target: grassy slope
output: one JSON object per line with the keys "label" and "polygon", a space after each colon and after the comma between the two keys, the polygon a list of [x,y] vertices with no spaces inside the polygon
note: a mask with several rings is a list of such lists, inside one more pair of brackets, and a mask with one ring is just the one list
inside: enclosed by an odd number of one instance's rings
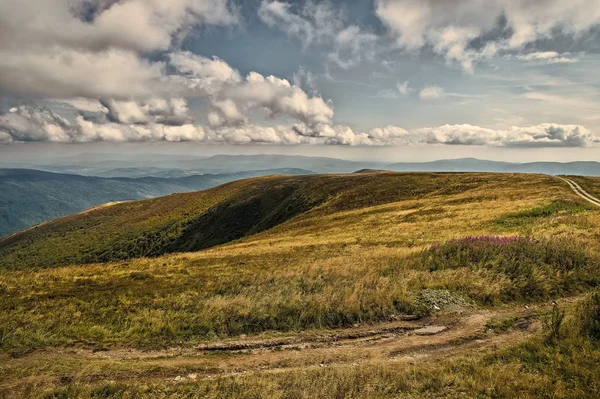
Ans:
{"label": "grassy slope", "polygon": [[0,170],[0,237],[15,231],[44,221],[80,211],[95,205],[111,201],[124,200],[137,200],[165,194],[170,192],[166,187],[163,191],[158,187],[134,181],[125,182],[100,178],[42,172],[29,170]]}
{"label": "grassy slope", "polygon": [[268,170],[251,170],[243,172],[215,175],[207,174],[173,178],[144,177],[140,178],[108,178],[52,173],[35,170],[19,169],[0,169],[0,237],[45,221],[75,213],[100,204],[116,201],[138,200],[167,195],[172,193],[196,191],[211,188],[229,182],[246,178],[276,174],[312,174],[310,171],[294,169]]}
{"label": "grassy slope", "polygon": [[[584,243],[597,239],[588,232],[594,228],[599,212],[590,208],[559,181],[543,176],[468,174],[363,174],[348,176],[269,177],[233,183],[200,193],[176,195],[143,202],[120,204],[59,220],[12,239],[21,245],[38,238],[19,252],[8,252],[4,259],[20,256],[34,261],[20,263],[17,271],[2,271],[0,307],[8,311],[0,313],[4,348],[29,348],[77,343],[88,345],[132,345],[151,348],[181,341],[197,342],[213,338],[269,330],[293,330],[350,325],[355,322],[384,320],[394,314],[418,312],[417,295],[424,288],[449,289],[487,304],[500,303],[511,289],[511,280],[484,270],[472,271],[463,267],[428,271],[413,254],[430,244],[468,235],[503,234],[577,238]],[[196,239],[220,232],[229,221],[239,234],[276,224],[296,213],[287,206],[320,204],[314,208],[268,230],[224,246],[193,253],[96,265],[75,266],[28,272],[28,266],[47,266],[58,259],[77,261],[106,248],[118,248],[144,233],[153,245],[158,242],[153,232],[164,233],[167,225],[175,238],[155,251],[181,246],[202,246]],[[543,284],[562,284],[564,276],[544,276]],[[530,212],[519,224],[505,222],[524,212]],[[258,197],[263,208],[248,207]],[[254,225],[240,224],[245,219],[256,221]],[[534,211],[550,208],[551,212]],[[185,223],[194,228],[185,230]]]}
{"label": "grassy slope", "polygon": [[[197,250],[226,242],[270,228],[322,204],[324,208],[307,213],[303,219],[326,215],[410,199],[457,194],[478,187],[484,189],[508,181],[503,175],[413,174],[382,173],[375,178],[372,174],[306,176],[296,177],[284,176],[243,180],[198,193],[178,194],[146,201],[120,204],[59,219],[0,240],[0,266],[13,269],[102,262],[175,252]],[[509,180],[521,181],[523,177],[512,176]]]}
{"label": "grassy slope", "polygon": [[283,177],[240,181],[202,192],[177,194],[145,201],[118,204],[108,207],[101,207],[43,224],[0,240],[0,265],[6,268],[17,269],[97,262],[157,255],[163,253],[186,250],[194,250],[235,239],[249,233],[267,228],[305,210],[321,199],[314,188],[306,189],[303,183],[312,179]]}
{"label": "grassy slope", "polygon": [[[156,348],[192,344],[240,334],[346,326],[386,320],[398,313],[420,312],[419,294],[425,289],[448,290],[454,295],[469,298],[482,307],[510,301],[528,301],[581,292],[598,283],[597,253],[600,212],[588,206],[560,181],[544,176],[473,174],[368,174],[349,176],[276,177],[231,184],[205,192],[133,204],[123,204],[73,217],[76,223],[101,217],[106,228],[106,217],[114,217],[108,233],[99,228],[96,242],[118,226],[117,219],[133,233],[156,222],[131,206],[137,205],[155,218],[159,209],[165,220],[181,220],[181,204],[195,222],[208,210],[233,199],[246,203],[254,195],[264,194],[275,202],[261,201],[261,220],[275,220],[274,227],[229,244],[197,252],[92,265],[61,267],[32,272],[24,269],[0,271],[0,340],[2,351],[19,355],[36,348],[59,346]],[[185,394],[190,389],[206,389],[207,396],[247,397],[321,395],[336,397],[353,396],[386,397],[385,390],[362,391],[365,382],[381,385],[391,397],[403,392],[455,392],[458,388],[484,395],[479,389],[504,388],[501,379],[484,380],[500,369],[519,376],[528,355],[555,358],[558,353],[535,354],[546,349],[515,349],[500,360],[485,358],[431,365],[407,374],[390,364],[374,365],[360,372],[345,367],[326,370],[289,372],[276,378],[269,376],[236,377],[223,383],[149,388],[152,396]],[[492,264],[468,264],[430,270],[419,252],[430,245],[460,237],[486,235],[529,235],[552,242],[565,243],[583,259],[584,273],[560,270],[562,256],[571,257],[572,252],[563,252],[545,268],[530,269],[524,283],[534,282],[541,297],[513,296],[515,285],[500,258],[492,258]],[[68,244],[79,236],[70,232],[68,218],[55,223],[53,231],[27,237],[41,237],[42,249],[60,245],[68,252]],[[292,219],[273,217],[281,203],[297,196],[310,206]],[[576,359],[580,368],[597,359],[597,353],[590,350]],[[289,184],[296,189],[283,201],[265,188],[277,187],[277,191],[289,190]],[[324,378],[333,382],[318,392],[316,382]],[[217,216],[236,206],[232,203],[220,209]],[[534,385],[535,370],[524,380]],[[480,377],[481,386],[465,386],[474,383]],[[561,361],[568,361],[566,348]]]}
{"label": "grassy slope", "polygon": [[[84,360],[57,361],[64,355],[59,354],[54,357],[41,355],[25,372],[37,372],[41,375],[29,385],[37,387],[28,391],[13,391],[17,395],[21,392],[28,392],[34,397],[55,398],[85,397],[126,398],[137,397],[168,398],[178,397],[195,398],[355,398],[385,399],[390,398],[522,398],[532,399],[547,398],[596,398],[600,393],[600,342],[583,334],[581,321],[569,315],[561,327],[561,338],[550,344],[547,331],[526,339],[515,339],[513,343],[497,348],[478,349],[471,347],[455,350],[452,355],[411,353],[392,360],[375,356],[358,359],[342,350],[335,355],[315,354],[308,358],[300,351],[279,364],[279,369],[259,368],[249,372],[231,372],[230,376],[216,378],[219,372],[243,367],[245,355],[241,353],[211,356],[152,359],[124,359],[99,358]],[[67,381],[75,373],[70,383],[53,389],[41,389],[44,374],[56,375]],[[268,353],[261,357],[265,365],[277,357],[276,353]],[[511,326],[512,334],[518,336],[518,327]],[[102,381],[107,376],[118,381]],[[600,311],[600,304],[596,301],[596,312]],[[188,376],[200,376],[195,382]],[[576,307],[571,307],[569,311],[578,311]],[[485,336],[497,334],[489,331]]]}

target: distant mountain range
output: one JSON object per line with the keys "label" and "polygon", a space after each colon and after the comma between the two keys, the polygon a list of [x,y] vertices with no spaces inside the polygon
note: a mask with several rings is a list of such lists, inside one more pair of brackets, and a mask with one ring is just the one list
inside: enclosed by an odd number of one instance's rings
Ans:
{"label": "distant mountain range", "polygon": [[251,177],[279,174],[310,174],[312,171],[288,168],[250,171],[225,174],[210,174],[171,178],[146,177],[142,178],[107,178],[53,173],[35,170],[21,169],[0,169],[0,236],[52,219],[78,212],[97,205],[109,202],[145,199],[180,192],[199,191],[233,181]]}
{"label": "distant mountain range", "polygon": [[355,161],[323,157],[292,156],[263,154],[259,155],[218,155],[210,157],[185,156],[152,154],[130,155],[125,157],[121,154],[83,154],[75,157],[59,158],[38,163],[0,163],[0,167],[41,170],[51,172],[113,178],[118,177],[155,177],[172,178],[203,174],[227,174],[250,171],[288,168],[309,170],[315,173],[348,173],[363,169],[403,171],[445,171],[468,172],[514,172],[600,176],[600,163],[583,161],[566,163],[550,162],[516,163],[489,161],[470,158],[443,160],[428,162],[404,162],[400,163]]}
{"label": "distant mountain range", "polygon": [[396,163],[387,165],[386,169],[396,171],[437,171],[460,172],[494,172],[517,173],[537,173],[555,175],[571,175],[600,176],[600,163],[591,161],[581,161],[564,163],[552,162],[514,163],[481,160],[474,158],[461,158],[463,159],[444,160],[420,163]]}
{"label": "distant mountain range", "polygon": [[112,154],[105,154],[106,158],[99,157],[97,153],[74,157],[60,158],[38,163],[0,163],[0,167],[42,170],[50,172],[105,177],[178,177],[201,174],[225,174],[257,170],[289,168],[310,170],[316,173],[350,173],[359,169],[369,168],[374,169],[383,168],[388,164],[379,162],[363,162],[321,157],[291,156],[279,155],[218,155],[207,158],[186,156],[181,158],[169,155],[143,156],[134,155],[125,157]]}

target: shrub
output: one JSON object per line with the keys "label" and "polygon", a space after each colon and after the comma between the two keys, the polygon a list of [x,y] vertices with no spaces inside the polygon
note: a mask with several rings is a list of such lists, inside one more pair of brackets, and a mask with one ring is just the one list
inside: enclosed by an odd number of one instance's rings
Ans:
{"label": "shrub", "polygon": [[546,342],[549,344],[554,344],[560,340],[562,336],[561,330],[565,314],[564,310],[559,309],[558,305],[555,303],[551,312],[544,320],[544,328],[547,333]]}
{"label": "shrub", "polygon": [[551,203],[544,206],[537,207],[503,215],[493,221],[493,224],[499,227],[508,228],[516,228],[528,226],[535,223],[540,219],[549,217],[560,214],[573,215],[592,209],[588,204],[579,201],[561,200],[556,200]]}
{"label": "shrub", "polygon": [[593,264],[593,260],[582,247],[568,240],[541,240],[516,236],[505,237],[487,236],[477,236],[454,240],[441,244],[437,244],[422,252],[418,263],[420,268],[433,272],[451,269],[468,268],[474,271],[498,276],[499,281],[508,279],[509,283],[503,287],[501,300],[506,301],[525,299],[543,299],[578,290],[583,284],[594,285],[593,274],[585,272]]}
{"label": "shrub", "polygon": [[580,328],[582,335],[583,335],[595,341],[600,341],[600,291],[597,291],[587,300],[583,302],[579,311],[580,321]]}

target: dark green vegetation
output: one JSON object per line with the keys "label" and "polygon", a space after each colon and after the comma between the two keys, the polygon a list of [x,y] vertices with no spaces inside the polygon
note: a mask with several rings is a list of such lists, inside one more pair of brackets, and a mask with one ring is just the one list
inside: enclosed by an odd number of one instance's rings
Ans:
{"label": "dark green vegetation", "polygon": [[582,305],[579,310],[579,320],[580,334],[596,342],[596,343],[600,342],[600,291],[597,291],[586,301]]}
{"label": "dark green vegetation", "polygon": [[579,201],[556,200],[546,205],[528,209],[504,215],[495,220],[494,219],[494,224],[501,227],[509,227],[511,228],[526,227],[530,226],[540,219],[554,215],[573,215],[587,210],[594,209],[593,205]]}

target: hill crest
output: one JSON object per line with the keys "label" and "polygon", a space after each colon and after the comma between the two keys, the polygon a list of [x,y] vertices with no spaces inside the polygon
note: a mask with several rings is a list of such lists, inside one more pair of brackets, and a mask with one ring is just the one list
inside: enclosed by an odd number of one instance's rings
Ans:
{"label": "hill crest", "polygon": [[401,201],[459,194],[484,187],[510,183],[521,184],[526,180],[547,181],[557,185],[556,180],[546,176],[498,174],[485,174],[368,172],[364,173],[341,175],[270,176],[236,181],[203,191],[177,194],[141,201],[132,201],[94,209],[55,220],[0,239],[0,263],[4,268],[43,267],[103,262],[160,255],[168,253],[194,251],[234,241],[281,225],[293,219],[324,216]]}

